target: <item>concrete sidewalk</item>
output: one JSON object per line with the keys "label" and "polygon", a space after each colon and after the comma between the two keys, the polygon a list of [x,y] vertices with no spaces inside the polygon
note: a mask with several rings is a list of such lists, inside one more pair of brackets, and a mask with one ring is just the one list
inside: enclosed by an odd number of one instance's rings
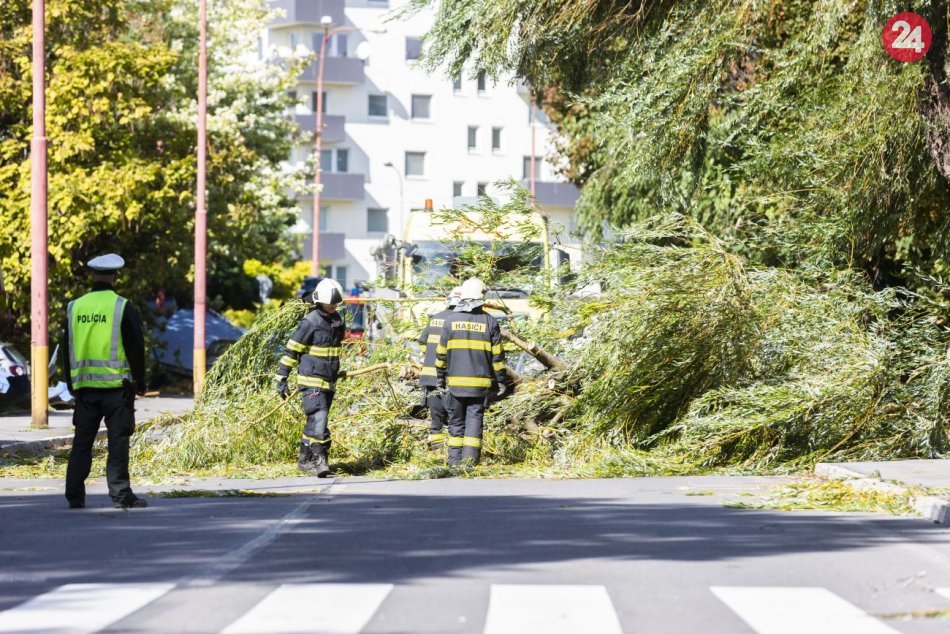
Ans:
{"label": "concrete sidewalk", "polygon": [[[49,427],[45,429],[34,429],[30,427],[31,417],[29,413],[9,415],[0,415],[0,453],[14,454],[36,452],[69,445],[72,440],[72,410],[62,410],[49,412]],[[190,410],[194,402],[192,397],[178,396],[159,396],[157,397],[137,397],[135,406],[137,423],[141,423],[165,413],[182,414]]]}
{"label": "concrete sidewalk", "polygon": [[848,481],[858,488],[870,489],[897,494],[906,494],[909,487],[918,487],[928,489],[935,494],[918,496],[915,500],[915,507],[923,516],[937,523],[950,524],[950,459],[922,459],[870,462],[820,463],[815,466],[816,475]]}

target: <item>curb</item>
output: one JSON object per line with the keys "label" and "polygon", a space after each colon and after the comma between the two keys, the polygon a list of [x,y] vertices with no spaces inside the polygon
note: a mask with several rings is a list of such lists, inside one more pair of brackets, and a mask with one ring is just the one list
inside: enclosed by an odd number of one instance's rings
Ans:
{"label": "curb", "polygon": [[[873,490],[881,492],[902,495],[907,495],[911,491],[905,486],[891,483],[830,463],[817,463],[814,468],[815,475],[832,479],[847,480],[849,485],[858,490]],[[912,505],[915,511],[925,518],[935,523],[946,525],[950,523],[950,499],[927,496],[912,497]]]}
{"label": "curb", "polygon": [[[61,448],[71,446],[73,439],[73,434],[68,435],[55,436],[42,439],[16,442],[0,447],[0,455],[4,454],[9,456],[18,455],[32,455],[47,451]],[[96,440],[98,441],[107,437],[107,430],[102,429],[97,433]]]}

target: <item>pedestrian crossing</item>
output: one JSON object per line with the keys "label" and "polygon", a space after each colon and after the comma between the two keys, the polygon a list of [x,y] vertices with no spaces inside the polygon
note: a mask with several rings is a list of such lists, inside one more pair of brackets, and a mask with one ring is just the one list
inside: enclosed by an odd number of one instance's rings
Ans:
{"label": "pedestrian crossing", "polygon": [[[484,634],[619,634],[623,631],[638,631],[636,623],[622,623],[613,600],[623,599],[623,590],[610,590],[601,585],[491,584],[482,627],[480,621],[457,631],[480,631]],[[382,583],[296,583],[278,585],[255,604],[243,607],[221,634],[360,634],[371,623],[396,586]],[[0,613],[0,634],[90,634],[134,623],[136,612],[175,590],[187,592],[188,588],[169,583],[142,583],[122,584],[92,583],[63,585]],[[709,592],[755,634],[893,634],[898,630],[823,587],[764,587],[712,586]],[[415,605],[404,609],[414,609],[421,625],[429,616]],[[934,589],[937,594],[950,599],[950,587]],[[169,624],[174,622],[174,609],[169,610]],[[376,622],[372,631],[387,631]]]}

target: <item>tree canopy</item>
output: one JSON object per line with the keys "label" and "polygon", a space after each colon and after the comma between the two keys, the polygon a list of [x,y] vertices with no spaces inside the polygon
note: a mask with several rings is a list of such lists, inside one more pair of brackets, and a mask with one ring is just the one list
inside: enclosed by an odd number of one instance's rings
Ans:
{"label": "tree canopy", "polygon": [[[705,0],[694,2],[663,0],[416,0],[411,10],[434,9],[438,17],[426,38],[427,66],[453,73],[464,69],[525,78],[563,136],[561,151],[569,160],[567,176],[584,187],[578,207],[582,227],[596,235],[605,222],[619,226],[671,211],[689,214],[745,255],[765,264],[787,266],[858,267],[867,271],[877,286],[905,283],[937,293],[950,267],[950,88],[947,82],[947,0]],[[933,44],[922,62],[903,64],[890,58],[881,45],[881,30],[892,15],[910,9],[924,15],[933,29]]]}
{"label": "tree canopy", "polygon": [[[139,302],[160,290],[187,303],[191,295],[196,167],[197,2],[193,0],[47,0],[47,132],[49,143],[49,273],[51,316],[89,283],[81,264],[96,254],[112,250],[125,256],[127,267],[120,280],[122,291]],[[292,74],[289,68],[272,65],[257,57],[256,36],[268,17],[260,0],[228,0],[209,4],[209,150],[208,154],[209,296],[236,306],[255,297],[241,268],[248,258],[276,261],[288,256],[287,229],[296,219],[293,200],[287,196],[294,181],[278,165],[289,153],[292,124],[284,118]],[[0,5],[0,192],[0,261],[14,330],[28,321],[30,274],[30,158],[32,79],[30,2],[15,0]]]}

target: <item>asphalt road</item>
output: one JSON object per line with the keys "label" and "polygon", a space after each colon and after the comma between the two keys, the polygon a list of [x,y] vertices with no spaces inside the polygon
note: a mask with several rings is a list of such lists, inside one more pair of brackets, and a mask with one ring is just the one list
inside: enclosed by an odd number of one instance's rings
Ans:
{"label": "asphalt road", "polygon": [[59,491],[0,491],[0,632],[201,632],[532,633],[701,632],[705,634],[838,634],[933,633],[950,631],[950,619],[893,617],[898,614],[950,609],[950,530],[919,520],[855,514],[734,510],[721,504],[774,483],[765,478],[654,478],[593,481],[459,480],[386,482],[349,479],[323,486],[317,493],[283,497],[154,499],[152,508],[132,512],[112,510],[102,495],[90,498],[91,508],[68,511]]}

